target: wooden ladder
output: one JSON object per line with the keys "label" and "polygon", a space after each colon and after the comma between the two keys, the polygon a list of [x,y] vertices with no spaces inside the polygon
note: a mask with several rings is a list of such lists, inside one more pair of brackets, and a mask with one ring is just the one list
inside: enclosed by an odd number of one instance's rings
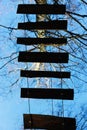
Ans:
{"label": "wooden ladder", "polygon": [[[24,129],[38,129],[57,130],[76,130],[76,122],[75,118],[61,117],[50,115],[30,114],[25,114],[23,115],[24,123]],[[74,98],[74,90],[72,89],[67,89],[49,88],[21,88],[21,98],[34,98],[39,100],[40,99],[54,99],[69,100],[73,100]],[[53,63],[68,63],[69,58],[69,54],[68,53],[56,52],[57,53],[51,52],[31,52],[21,51],[23,52],[19,52],[18,61],[21,62],[34,62]],[[66,6],[64,5],[36,4],[19,4],[18,6],[17,13],[20,14],[65,14],[66,8]],[[50,21],[32,22],[18,23],[18,29],[25,30],[34,30],[41,29],[48,30],[46,29],[55,30],[67,30],[67,21],[65,20],[54,20]],[[46,45],[51,45],[55,44],[58,45],[67,44],[67,39],[65,38],[28,38],[18,37],[17,40],[17,44],[25,45],[29,46],[30,45],[37,45],[43,43]],[[38,77],[58,78],[70,78],[70,72],[66,72],[46,71],[37,71],[25,70],[21,70],[20,76],[23,77],[33,78]]]}

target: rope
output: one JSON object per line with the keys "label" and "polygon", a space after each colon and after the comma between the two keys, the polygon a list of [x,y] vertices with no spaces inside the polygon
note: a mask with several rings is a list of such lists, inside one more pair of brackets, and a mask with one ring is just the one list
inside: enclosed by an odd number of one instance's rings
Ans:
{"label": "rope", "polygon": [[[30,99],[28,97],[28,110],[29,114],[31,114]],[[29,88],[29,82],[27,77],[27,88]],[[32,125],[32,117],[30,115],[30,124]],[[24,30],[24,35],[26,38],[26,30]],[[26,44],[25,47],[26,52],[28,50]],[[28,70],[28,63],[26,63],[26,67]],[[24,15],[24,23],[25,21],[26,15]],[[25,4],[24,0],[22,0],[24,5],[24,2]],[[31,128],[30,130],[32,130]],[[25,130],[25,129],[24,128],[24,130]]]}
{"label": "rope", "polygon": [[[54,102],[52,98],[52,116],[54,113]],[[51,89],[52,87],[52,78],[51,80]]]}
{"label": "rope", "polygon": [[[62,99],[62,117],[64,117],[64,101]],[[61,77],[61,88],[63,88],[62,79]]]}
{"label": "rope", "polygon": [[[64,117],[64,101],[62,99],[62,111],[61,116]],[[61,85],[61,89],[63,89],[63,81],[61,77],[60,81]],[[60,73],[62,70],[61,64],[60,63]],[[59,51],[60,53],[60,49],[59,47]]]}

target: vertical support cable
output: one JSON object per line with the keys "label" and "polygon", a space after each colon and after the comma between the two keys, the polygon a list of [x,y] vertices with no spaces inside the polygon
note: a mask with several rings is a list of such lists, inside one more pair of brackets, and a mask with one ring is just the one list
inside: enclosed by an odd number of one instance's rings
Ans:
{"label": "vertical support cable", "polygon": [[[52,98],[52,116],[54,113],[54,100]],[[52,78],[50,81],[51,85],[50,83],[52,89]]]}
{"label": "vertical support cable", "polygon": [[[62,111],[61,116],[64,117],[64,101],[62,99]],[[63,82],[62,78],[60,79],[61,89],[63,88]],[[61,63],[60,65],[59,63],[60,69],[60,73],[62,70]],[[60,49],[59,47],[59,51],[60,53]]]}
{"label": "vertical support cable", "polygon": [[[62,115],[64,118],[64,101],[62,99]],[[63,82],[61,77],[61,87],[62,89],[63,87],[63,83],[62,82]]]}
{"label": "vertical support cable", "polygon": [[[30,99],[28,97],[28,111],[30,115],[31,113],[30,107],[31,109],[30,104]],[[26,83],[27,81],[27,88],[29,88],[29,82],[27,77],[26,81],[27,79]],[[32,126],[32,117],[30,117],[30,123]],[[24,35],[26,38],[26,30],[24,30]],[[24,17],[24,21],[25,23],[26,16],[25,14]],[[27,52],[27,46],[25,44],[25,49]],[[26,63],[26,68],[28,68],[28,63]],[[23,5],[25,3],[24,0],[23,1]],[[31,128],[30,130],[32,130]]]}

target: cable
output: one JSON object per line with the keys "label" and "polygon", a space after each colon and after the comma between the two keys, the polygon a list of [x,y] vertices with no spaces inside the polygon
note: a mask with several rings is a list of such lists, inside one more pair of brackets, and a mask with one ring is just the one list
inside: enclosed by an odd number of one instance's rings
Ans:
{"label": "cable", "polygon": [[[31,113],[30,106],[30,99],[28,97],[28,105],[29,113]],[[27,77],[27,88],[29,88],[29,82]]]}
{"label": "cable", "polygon": [[[64,101],[62,99],[62,115],[64,118]],[[61,88],[63,88],[62,79],[61,77]]]}
{"label": "cable", "polygon": [[[31,113],[30,100],[28,97],[28,110],[29,114],[32,114]],[[32,119],[31,115],[30,116],[30,121],[29,121],[32,127]],[[29,82],[27,77],[27,88],[29,88]],[[24,35],[26,38],[26,30],[24,30]],[[27,52],[27,46],[25,44],[25,49]],[[28,63],[26,63],[26,67],[28,70]],[[26,14],[24,16],[24,21],[25,23]],[[24,0],[22,0],[24,5],[24,2],[25,4]],[[32,130],[31,128],[30,130]]]}
{"label": "cable", "polygon": [[[54,113],[54,102],[52,98],[52,116]],[[51,82],[51,89],[52,87],[52,78],[50,82]]]}
{"label": "cable", "polygon": [[[62,99],[62,112],[61,116],[64,117],[64,101]],[[62,78],[60,79],[61,89],[63,88],[63,82]],[[62,70],[61,63],[60,65],[59,63],[60,69],[60,73]],[[60,54],[61,52],[60,51],[60,47],[59,50]]]}

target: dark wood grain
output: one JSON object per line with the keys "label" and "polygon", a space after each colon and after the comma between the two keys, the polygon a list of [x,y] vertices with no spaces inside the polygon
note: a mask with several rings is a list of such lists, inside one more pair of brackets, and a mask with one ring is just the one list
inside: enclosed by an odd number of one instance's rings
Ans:
{"label": "dark wood grain", "polygon": [[73,100],[74,96],[74,90],[72,89],[64,89],[50,88],[21,88],[21,97],[24,98],[30,98],[45,99],[58,99],[69,100]]}
{"label": "dark wood grain", "polygon": [[62,72],[48,71],[33,71],[25,70],[21,70],[21,75],[20,73],[21,77],[22,77],[36,78],[37,77],[43,77],[56,78],[70,78],[70,72]]}
{"label": "dark wood grain", "polygon": [[25,114],[23,115],[24,123],[24,129],[30,129],[28,128],[36,129],[40,129],[55,130],[76,130],[76,122],[74,118],[68,118],[53,116],[47,115],[43,115],[29,114]]}
{"label": "dark wood grain", "polygon": [[54,21],[42,22],[44,21],[40,22],[28,22],[22,23],[18,23],[18,29],[28,30],[37,29],[42,29],[40,30],[44,29],[53,30],[53,29],[60,30],[67,30],[67,20],[52,20]]}
{"label": "dark wood grain", "polygon": [[17,13],[20,14],[65,14],[66,8],[66,6],[64,5],[55,5],[41,4],[36,5],[38,4],[19,4],[18,6]]}
{"label": "dark wood grain", "polygon": [[17,44],[30,45],[35,45],[42,44],[42,43],[46,45],[50,45],[57,44],[55,45],[61,44],[59,45],[66,44],[67,44],[67,39],[65,38],[24,38],[18,37],[17,40]]}
{"label": "dark wood grain", "polygon": [[68,63],[69,55],[68,53],[64,53],[60,52],[61,53],[46,52],[31,52],[21,51],[23,52],[19,52],[18,61],[21,62],[38,62],[53,63]]}

